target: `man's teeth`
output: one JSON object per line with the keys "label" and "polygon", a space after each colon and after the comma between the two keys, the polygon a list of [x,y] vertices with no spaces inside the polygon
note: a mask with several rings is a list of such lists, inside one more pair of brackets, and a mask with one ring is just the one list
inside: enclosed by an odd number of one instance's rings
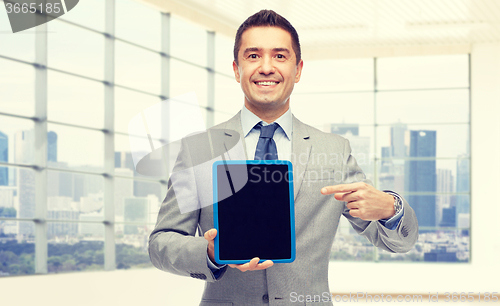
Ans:
{"label": "man's teeth", "polygon": [[275,85],[279,83],[277,82],[275,82],[267,81],[265,82],[256,82],[257,85]]}

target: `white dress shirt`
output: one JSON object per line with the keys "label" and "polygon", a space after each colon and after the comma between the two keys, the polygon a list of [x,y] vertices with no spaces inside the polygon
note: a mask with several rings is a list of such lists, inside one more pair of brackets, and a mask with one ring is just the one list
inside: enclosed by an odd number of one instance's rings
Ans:
{"label": "white dress shirt", "polygon": [[[290,160],[292,148],[291,138],[292,140],[292,114],[290,108],[285,113],[276,120],[274,122],[279,125],[274,134],[273,138],[276,144],[278,155],[278,159],[283,160]],[[246,147],[247,159],[252,160],[254,159],[256,149],[260,134],[260,130],[256,129],[253,129],[255,125],[261,122],[263,126],[270,125],[262,120],[244,106],[241,111],[241,120],[244,139]]]}

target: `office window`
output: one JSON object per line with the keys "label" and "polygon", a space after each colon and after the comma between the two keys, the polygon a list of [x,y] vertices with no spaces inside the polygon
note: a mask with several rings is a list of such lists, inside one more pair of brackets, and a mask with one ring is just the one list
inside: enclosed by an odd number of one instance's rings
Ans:
{"label": "office window", "polygon": [[[9,220],[0,220],[0,238],[2,242],[0,245],[0,277],[7,276],[35,274],[35,249],[33,228],[34,226],[33,222]],[[23,234],[24,239],[18,241],[7,238],[13,235],[15,235],[21,231],[25,234]],[[3,215],[9,215],[8,210],[4,207],[0,207],[1,213]]]}
{"label": "office window", "polygon": [[170,30],[171,55],[177,58],[190,63],[204,67],[207,66],[207,35],[206,30],[194,24],[176,16],[172,16],[170,22],[171,32]]}
{"label": "office window", "polygon": [[115,2],[115,17],[116,37],[122,40],[135,44],[139,46],[157,51],[160,51],[161,41],[160,37],[161,29],[161,16],[159,12],[139,2],[131,0],[121,0]]}
{"label": "office window", "polygon": [[80,2],[76,10],[71,10],[71,14],[66,14],[58,18],[59,19],[66,20],[72,23],[78,24],[94,30],[102,32],[104,31],[105,11],[105,1],[99,0],[85,0],[85,5],[81,5]]}
{"label": "office window", "polygon": [[[367,240],[358,238],[347,222],[342,221],[332,250],[332,260],[383,261],[468,262],[470,241],[469,233],[470,223],[470,138],[470,104],[469,61],[468,55],[452,55],[448,56],[436,56],[376,59],[369,61],[342,60],[334,61],[320,61],[304,67],[303,78],[309,76],[308,82],[323,85],[309,92],[304,86],[292,96],[291,106],[298,118],[328,132],[340,134],[350,140],[353,154],[367,176],[378,189],[395,191],[401,194],[415,210],[420,225],[420,237],[416,247],[406,254],[392,254],[372,248]],[[322,114],[307,111],[312,105],[315,110],[324,109]],[[329,76],[330,72],[334,75],[340,73],[344,78]],[[342,83],[341,87],[336,87],[335,81]],[[326,93],[324,88],[332,88],[331,92]],[[326,77],[320,72],[329,71]],[[360,79],[359,83],[348,81]]]}
{"label": "office window", "polygon": [[160,206],[162,202],[162,189],[160,184],[156,182],[133,179],[133,175],[140,178],[140,175],[128,168],[122,168],[116,169],[114,173],[131,177],[127,178],[116,178],[115,183],[115,217],[116,223],[115,227],[116,259],[116,269],[125,269],[143,267],[152,267],[147,249],[148,237],[154,227]]}
{"label": "office window", "polygon": [[[0,56],[6,56],[15,59],[29,62],[33,62],[35,58],[35,40],[34,29],[27,30],[32,34],[26,35],[10,35],[11,29],[7,13],[2,13],[4,14],[0,14],[0,30],[5,32],[5,34],[2,34],[2,44],[0,50]],[[3,1],[0,1],[2,6],[4,6]]]}
{"label": "office window", "polygon": [[215,122],[217,124],[229,119],[235,115],[243,106],[244,100],[244,96],[242,92],[240,84],[236,82],[234,76],[229,76],[222,74],[217,73],[215,76]]}
{"label": "office window", "polygon": [[[420,236],[417,247],[405,255],[389,257],[398,260],[419,260],[429,262],[469,262],[470,231],[470,173],[469,169],[470,153],[470,123],[469,114],[470,108],[469,59],[468,55],[451,55],[449,56],[417,57],[386,59],[379,59],[377,67],[380,92],[376,94],[377,105],[391,111],[392,120],[377,110],[384,122],[376,135],[385,134],[385,142],[380,142],[381,163],[379,184],[393,184],[398,176],[405,179],[402,193],[415,210],[419,222]],[[388,260],[386,254],[380,254],[381,260]],[[403,105],[397,108],[396,103]]]}
{"label": "office window", "polygon": [[[399,121],[409,124],[423,124],[444,123],[448,124],[457,123],[467,123],[469,119],[469,88],[459,88],[455,89],[429,90],[383,91],[377,92],[377,107],[376,111],[378,124],[392,124]],[[437,111],[439,110],[449,110],[447,111]]]}
{"label": "office window", "polygon": [[442,56],[423,56],[407,57],[381,58],[377,59],[377,90],[397,90],[420,89],[441,89],[452,88],[456,89],[469,87],[469,69],[467,55],[446,55]]}
{"label": "office window", "polygon": [[[57,171],[49,170],[47,176],[47,219],[66,221],[71,221],[78,225],[76,221],[86,220],[91,216],[93,221],[102,221],[104,218],[104,201],[103,197],[104,191],[104,181],[103,176],[74,173],[67,171]],[[52,236],[78,236],[78,231],[65,232],[64,230],[57,232],[52,232]]]}
{"label": "office window", "polygon": [[[48,67],[96,79],[103,79],[104,69],[103,70],[104,60],[104,36],[89,30],[80,26],[72,25],[57,19],[47,24],[48,30],[47,37]],[[74,9],[79,9],[80,5],[79,6]]]}
{"label": "office window", "polygon": [[[48,167],[59,168],[71,168],[77,170],[95,172],[102,172],[104,169],[104,136],[101,131],[97,131],[55,124],[48,124],[49,149],[48,162]],[[57,152],[57,156],[53,157],[52,152]],[[51,151],[50,146],[53,146],[53,151]],[[52,137],[53,144],[50,143]]]}
{"label": "office window", "polygon": [[[34,90],[35,68],[32,66],[6,59],[0,57],[0,92],[2,93],[1,102],[1,113],[6,113],[30,117],[34,116],[35,110],[35,94]],[[3,49],[3,43],[0,52],[0,56]]]}
{"label": "office window", "polygon": [[[146,225],[142,224],[130,224],[126,225],[122,224],[117,224],[115,227],[115,244],[116,242],[115,255],[116,269],[124,269],[151,268],[152,266],[146,246],[147,242],[147,239],[155,225],[151,224]],[[134,204],[129,203],[129,207],[133,207]]]}
{"label": "office window", "polygon": [[[364,125],[370,124],[373,125],[374,119],[373,94],[361,92],[362,93],[296,93],[291,95],[290,102],[292,111],[296,114],[297,118],[311,123],[316,127],[323,130],[333,122],[342,123],[357,122]],[[313,115],[310,109],[322,109],[323,111]]]}
{"label": "office window", "polygon": [[116,84],[154,94],[159,95],[160,91],[160,54],[120,41],[115,41],[115,48],[116,55],[115,60],[115,80]]}
{"label": "office window", "polygon": [[232,77],[234,75],[232,65],[234,57],[233,54],[234,38],[230,38],[224,35],[216,33],[215,36],[215,70],[219,73],[227,75]]}
{"label": "office window", "polygon": [[103,83],[54,71],[48,71],[47,75],[48,91],[48,101],[47,108],[49,121],[99,129],[104,128],[104,88]]}
{"label": "office window", "polygon": [[32,149],[35,145],[34,132],[34,123],[32,120],[13,117],[6,115],[0,115],[0,137],[4,154],[1,159],[2,162],[26,165],[34,164],[34,153]]}
{"label": "office window", "polygon": [[131,119],[141,111],[162,101],[159,97],[152,94],[147,94],[117,87],[115,89],[115,108],[114,113],[115,131],[121,133],[128,133],[128,126]]}
{"label": "office window", "polygon": [[[140,177],[134,170],[127,134],[129,120],[143,109],[160,102],[161,66],[161,19],[170,17],[134,1],[116,0],[116,33],[105,33],[105,20],[113,17],[104,13],[105,2],[90,0],[79,3],[78,8],[61,18],[47,23],[47,34],[47,46],[35,45],[35,30],[29,30],[21,35],[3,35],[0,53],[0,88],[2,93],[0,115],[0,276],[40,273],[50,273],[150,266],[146,247],[147,237],[154,226],[166,183],[165,178]],[[117,233],[115,258],[104,251],[105,232],[110,229]],[[105,176],[112,180],[118,193],[113,195],[113,203],[106,203]],[[196,65],[191,65],[201,77],[198,85],[206,88],[206,70]],[[47,64],[40,67],[35,61],[35,52],[47,53]],[[39,179],[46,183],[46,196],[43,200],[35,188]],[[46,106],[47,124],[42,126],[36,115]],[[114,63],[115,81],[109,82],[104,78],[112,75],[106,62]],[[7,15],[0,14],[1,30],[9,30]],[[106,39],[114,43],[115,53],[104,53]],[[113,174],[103,161],[116,158]],[[114,210],[115,219],[109,222],[104,214],[109,208]],[[104,144],[113,138],[114,152],[110,152]],[[45,226],[35,227],[36,219],[45,219]],[[47,92],[46,98],[43,90],[35,92],[35,87],[45,85]],[[38,256],[46,263],[39,266],[34,265]],[[106,112],[106,106],[114,102],[113,112]],[[46,157],[43,168],[38,165],[42,156]],[[39,252],[43,247],[46,242],[48,253]],[[109,129],[110,122],[115,122],[115,131]],[[206,101],[206,89],[202,90],[201,97]],[[206,53],[205,43],[197,45]],[[36,143],[43,143],[46,153]],[[41,72],[35,80],[36,68]],[[42,210],[45,215],[36,215]],[[131,23],[131,18],[138,22]]]}
{"label": "office window", "polygon": [[373,91],[374,87],[374,81],[373,77],[374,71],[374,64],[372,59],[351,59],[347,60],[305,61],[300,82],[295,85],[294,94],[301,93],[322,93],[360,91]]}
{"label": "office window", "polygon": [[[80,2],[77,8],[61,18],[47,24],[47,41],[47,46],[35,45],[35,29],[20,35],[3,35],[0,51],[0,235],[0,276],[78,271],[151,267],[147,253],[147,237],[154,227],[158,210],[165,195],[167,177],[145,177],[135,171],[128,135],[128,123],[139,112],[167,98],[194,91],[199,101],[199,111],[209,124],[219,123],[232,117],[243,105],[243,93],[232,72],[233,39],[216,34],[213,42],[206,30],[184,19],[164,14],[131,0],[116,0],[115,33],[106,33],[105,23],[113,16],[106,14],[104,1],[90,0]],[[332,250],[331,260],[386,261],[469,261],[470,181],[470,103],[469,64],[467,55],[425,57],[306,61],[301,82],[297,84],[291,99],[292,110],[299,119],[325,131],[343,135],[350,140],[354,155],[369,179],[380,189],[392,189],[401,193],[415,209],[421,223],[420,239],[411,253],[393,255],[378,250],[353,231],[343,217]],[[104,248],[109,233],[114,233],[115,256]],[[36,52],[47,53],[47,69],[35,62]],[[10,31],[6,14],[0,14],[0,31]],[[35,189],[39,180],[47,185],[46,197]],[[46,111],[47,117],[46,128],[36,116]],[[115,190],[111,197],[105,183],[110,179]],[[35,92],[36,86],[47,86],[47,97],[43,96],[43,90]],[[105,51],[106,42],[114,44],[114,53]],[[214,54],[215,67],[209,67],[209,54]],[[34,226],[39,218],[46,221],[44,226]],[[114,67],[114,80],[106,80],[113,72],[105,70]],[[170,33],[165,32],[164,22],[170,23]],[[35,267],[36,258],[45,263]],[[161,50],[168,42],[171,50]],[[111,219],[105,212],[114,211]],[[326,110],[318,115],[317,108]]]}
{"label": "office window", "polygon": [[179,60],[171,59],[170,63],[171,65],[171,77],[171,85],[170,89],[172,98],[186,93],[194,91],[196,94],[198,105],[207,107],[207,73],[206,69],[196,67],[191,64],[187,64]]}
{"label": "office window", "polygon": [[102,223],[92,223],[92,221],[100,221],[99,216],[88,214],[83,214],[79,217],[82,222],[49,222],[47,226],[47,236],[49,240],[48,247],[48,257],[47,261],[48,273],[54,273],[76,271],[95,271],[104,269],[104,228]]}

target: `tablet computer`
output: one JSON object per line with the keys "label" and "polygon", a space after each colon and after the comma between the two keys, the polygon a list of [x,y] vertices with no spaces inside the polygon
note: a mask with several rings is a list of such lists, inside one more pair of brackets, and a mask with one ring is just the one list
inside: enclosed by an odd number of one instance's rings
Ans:
{"label": "tablet computer", "polygon": [[259,257],[260,261],[271,260],[276,263],[286,263],[293,262],[295,258],[295,234],[293,176],[292,165],[290,161],[276,160],[251,160],[227,161],[216,161],[213,165],[214,226],[218,232],[214,242],[214,253],[216,262],[220,264],[242,264],[248,262],[253,258]]}

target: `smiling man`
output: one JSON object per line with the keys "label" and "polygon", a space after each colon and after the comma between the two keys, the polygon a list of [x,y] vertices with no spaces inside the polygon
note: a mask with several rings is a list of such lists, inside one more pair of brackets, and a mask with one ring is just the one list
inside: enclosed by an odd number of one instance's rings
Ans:
{"label": "smiling man", "polygon": [[236,55],[233,65],[236,81],[241,84],[245,97],[245,108],[268,123],[273,122],[289,109],[290,97],[295,83],[299,82],[301,74],[303,63],[294,50],[290,33],[280,27],[251,27],[242,33],[239,42],[239,48],[235,48]]}
{"label": "smiling man", "polygon": [[[235,39],[233,68],[236,80],[244,92],[244,104],[241,111],[228,121],[213,128],[214,133],[220,132],[221,139],[239,138],[244,143],[246,159],[276,159],[289,160],[293,163],[295,212],[296,258],[292,263],[273,264],[270,260],[260,263],[257,257],[247,263],[238,265],[217,265],[214,260],[214,239],[217,233],[213,226],[213,211],[211,205],[182,215],[172,183],[160,210],[156,227],[150,237],[149,251],[152,262],[159,269],[181,275],[201,279],[207,282],[200,305],[310,305],[332,305],[328,279],[328,265],[333,241],[341,216],[347,218],[355,231],[364,236],[377,247],[390,252],[406,252],[412,248],[418,238],[418,226],[414,212],[407,202],[394,192],[376,190],[365,176],[353,157],[347,140],[337,135],[324,133],[299,121],[291,112],[290,98],[295,83],[299,82],[303,66],[298,35],[292,25],[283,17],[270,10],[263,10],[248,18],[239,28]],[[202,144],[184,141],[176,166],[192,165],[196,159],[209,160],[214,153],[224,151],[224,144],[213,142],[205,148]],[[191,188],[190,201],[199,201],[206,195],[197,193],[198,188]],[[200,178],[186,176],[184,186],[197,185],[192,182]],[[388,271],[386,276],[397,275],[396,271]],[[200,237],[194,237],[197,230]],[[320,112],[332,110],[313,110]]]}

